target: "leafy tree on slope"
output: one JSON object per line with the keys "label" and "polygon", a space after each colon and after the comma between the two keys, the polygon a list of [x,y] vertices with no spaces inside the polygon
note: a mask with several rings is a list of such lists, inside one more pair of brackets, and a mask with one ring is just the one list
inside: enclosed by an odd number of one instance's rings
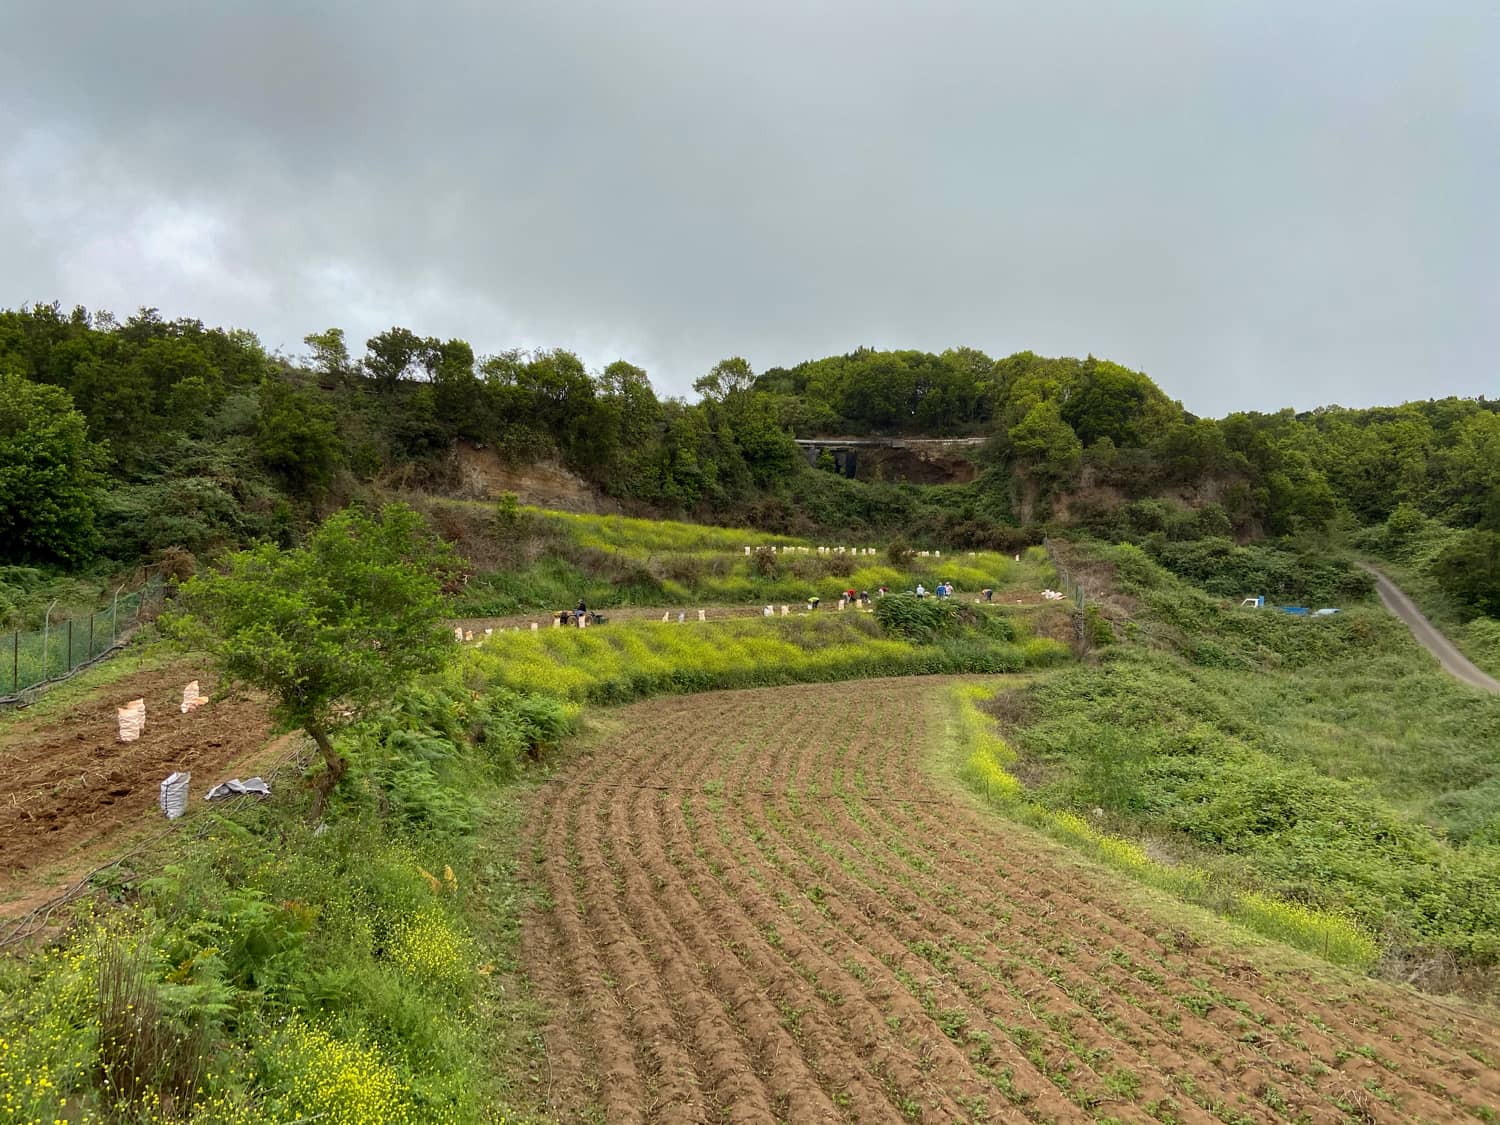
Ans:
{"label": "leafy tree on slope", "polygon": [[180,637],[207,650],[228,682],[252,687],[269,694],[276,719],[288,727],[304,729],[317,744],[327,768],[320,778],[313,816],[320,815],[328,797],[347,769],[347,761],[331,740],[339,728],[386,699],[409,677],[437,666],[452,643],[442,619],[441,579],[452,563],[450,551],[427,532],[418,513],[400,504],[388,506],[375,518],[350,508],[330,518],[299,548],[285,551],[267,543],[229,557],[224,571],[201,573],[182,587],[182,612],[171,622]]}
{"label": "leafy tree on slope", "polygon": [[17,374],[0,374],[0,557],[9,562],[41,562],[82,563],[93,553],[99,539],[94,525],[104,452],[87,438],[87,421],[74,407],[71,397],[62,388],[34,383]]}

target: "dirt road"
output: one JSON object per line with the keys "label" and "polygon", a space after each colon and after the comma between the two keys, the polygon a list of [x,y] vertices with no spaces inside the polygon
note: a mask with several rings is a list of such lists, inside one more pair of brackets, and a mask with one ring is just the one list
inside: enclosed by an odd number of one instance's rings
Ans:
{"label": "dirt road", "polygon": [[1487,1017],[1286,955],[1247,953],[1141,908],[1142,896],[974,804],[923,766],[944,722],[943,681],[907,678],[654,699],[610,714],[615,729],[541,791],[527,827],[528,869],[541,903],[523,927],[523,968],[554,1017],[545,1034],[547,1110],[563,1121],[658,1122],[1140,1121],[1237,1122],[1452,1121],[1500,1106],[1500,1025]]}
{"label": "dirt road", "polygon": [[1500,682],[1477,667],[1428,621],[1406,594],[1381,572],[1371,565],[1359,563],[1360,567],[1374,577],[1378,595],[1385,607],[1400,618],[1409,628],[1418,642],[1436,657],[1444,669],[1460,681],[1493,694],[1500,694]]}

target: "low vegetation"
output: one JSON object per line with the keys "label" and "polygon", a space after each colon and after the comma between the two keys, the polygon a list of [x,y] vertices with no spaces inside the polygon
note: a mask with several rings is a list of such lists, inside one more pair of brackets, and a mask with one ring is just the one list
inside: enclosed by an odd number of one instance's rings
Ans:
{"label": "low vegetation", "polygon": [[893,563],[885,541],[814,541],[745,530],[611,516],[574,515],[508,505],[436,503],[428,506],[429,520],[469,559],[470,575],[455,599],[455,611],[463,616],[499,616],[566,608],[582,598],[592,607],[775,604],[802,605],[814,595],[830,607],[850,589],[874,594],[883,586],[899,592],[949,581],[970,601],[982,587],[1040,587],[1051,573],[1042,557],[1017,558],[994,551],[943,551],[941,544],[926,544],[928,555],[902,550]]}
{"label": "low vegetation", "polygon": [[[1379,941],[1386,971],[1435,987],[1489,991],[1500,948],[1500,841],[1500,702],[1457,683],[1440,671],[1397,621],[1377,608],[1353,607],[1332,618],[1312,620],[1234,607],[1175,578],[1138,549],[1122,545],[1078,552],[1078,565],[1114,570],[1116,627],[1140,642],[1108,646],[1095,662],[1070,668],[998,697],[989,708],[1001,723],[1006,751],[989,757],[1014,780],[994,783],[991,790],[1056,814],[1079,816],[1091,832],[1123,836],[1145,847],[1162,878],[1234,889],[1238,914],[1267,932],[1297,932],[1300,918],[1346,917]],[[978,779],[985,767],[977,761],[968,772]]]}
{"label": "low vegetation", "polygon": [[1493,530],[1464,531],[1429,518],[1407,505],[1394,511],[1386,523],[1366,530],[1356,538],[1355,547],[1380,566],[1476,665],[1500,678],[1500,556],[1495,553]]}

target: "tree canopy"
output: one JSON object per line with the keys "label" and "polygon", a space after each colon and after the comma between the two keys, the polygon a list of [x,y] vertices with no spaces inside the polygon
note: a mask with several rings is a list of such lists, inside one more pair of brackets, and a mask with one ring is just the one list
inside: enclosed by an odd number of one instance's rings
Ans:
{"label": "tree canopy", "polygon": [[105,452],[88,439],[87,424],[66,391],[58,387],[33,383],[16,373],[0,373],[0,541],[6,544],[3,554],[9,561],[75,563],[89,559],[97,544],[96,520]]}
{"label": "tree canopy", "polygon": [[[764,514],[785,527],[790,496],[836,495],[809,483],[794,437],[882,435],[989,439],[965,523],[982,507],[993,519],[1077,519],[1168,495],[1207,509],[1206,521],[1241,538],[1319,530],[1338,518],[1379,525],[1400,505],[1453,526],[1500,528],[1500,403],[1449,398],[1366,410],[1269,411],[1196,419],[1143,373],[1100,358],[1045,357],[1026,351],[997,359],[969,346],[934,352],[865,348],[756,373],[745,356],[729,356],[701,374],[695,403],[656,395],[647,372],[622,358],[595,371],[566,348],[478,355],[469,343],[395,326],[372,337],[357,359],[336,327],[308,334],[302,359],[268,355],[252,334],[142,310],[127,319],[43,304],[0,312],[0,368],[30,385],[70,394],[76,415],[60,408],[76,487],[24,505],[47,519],[45,503],[61,504],[84,530],[96,495],[98,536],[81,531],[67,556],[14,533],[0,540],[0,563],[45,557],[74,566],[95,552],[126,563],[174,545],[209,551],[264,536],[284,540],[373,480],[440,489],[454,486],[454,443],[488,446],[513,464],[555,459],[625,505],[666,514],[745,520]],[[834,506],[897,520],[908,508],[843,491]],[[14,444],[0,473],[36,479]]]}
{"label": "tree canopy", "polygon": [[268,693],[277,719],[288,727],[304,729],[318,745],[326,765],[318,807],[342,776],[348,764],[332,742],[333,734],[417,673],[435,668],[453,642],[442,621],[441,577],[452,560],[446,547],[431,537],[418,513],[403,505],[389,505],[374,517],[349,508],[322,523],[300,548],[282,549],[268,543],[229,556],[222,569],[200,573],[182,587],[176,631],[209,653],[228,683],[246,685]]}

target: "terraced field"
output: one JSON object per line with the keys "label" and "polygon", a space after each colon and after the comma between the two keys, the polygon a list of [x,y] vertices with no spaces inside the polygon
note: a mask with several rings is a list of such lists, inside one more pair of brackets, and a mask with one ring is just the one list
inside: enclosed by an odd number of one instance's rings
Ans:
{"label": "terraced field", "polygon": [[1500,1102],[1500,1025],[1462,1009],[1286,956],[1267,959],[1141,909],[1139,897],[1059,855],[1057,848],[997,819],[927,773],[922,760],[942,732],[941,681],[909,679],[718,693],[653,700],[612,713],[612,732],[545,787],[530,817],[531,875],[544,905],[527,919],[523,942],[525,970],[554,1016],[547,1030],[546,1108],[562,1120],[626,1122],[1089,1120],[1210,1122],[1491,1120]]}

